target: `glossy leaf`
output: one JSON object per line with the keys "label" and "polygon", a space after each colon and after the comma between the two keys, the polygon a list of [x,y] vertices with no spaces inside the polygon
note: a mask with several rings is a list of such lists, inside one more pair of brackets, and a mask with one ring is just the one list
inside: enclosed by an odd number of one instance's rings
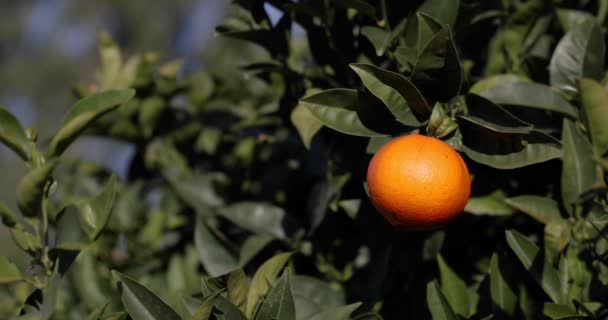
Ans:
{"label": "glossy leaf", "polygon": [[608,94],[601,84],[593,80],[587,79],[582,79],[579,81],[579,85],[581,96],[581,101],[591,138],[595,153],[597,157],[603,157],[608,151],[608,128],[605,123],[608,123]]}
{"label": "glossy leaf", "polygon": [[424,98],[415,86],[406,78],[396,73],[367,64],[350,64],[351,69],[355,71],[369,91],[383,102],[399,122],[409,126],[420,126],[424,121],[421,116],[429,116],[429,108]]}
{"label": "glossy leaf", "polygon": [[323,127],[323,123],[313,115],[311,111],[302,104],[298,104],[292,112],[290,117],[291,121],[297,130],[304,145],[308,149],[310,149],[311,142],[313,138],[319,130]]}
{"label": "glossy leaf", "polygon": [[291,282],[290,269],[286,268],[283,274],[276,284],[266,296],[257,313],[255,319],[295,320],[295,307],[291,290]]}
{"label": "glossy leaf", "polygon": [[249,319],[252,317],[257,305],[259,304],[265,294],[266,295],[270,288],[272,283],[286,264],[292,255],[291,251],[286,253],[282,253],[274,256],[268,260],[257,270],[252,279],[247,297],[246,311],[246,315]]}
{"label": "glossy leaf", "polygon": [[237,268],[238,264],[238,260],[224,245],[220,239],[214,235],[212,229],[208,227],[204,219],[201,215],[198,215],[196,222],[194,233],[194,243],[199,254],[199,258],[203,266],[209,275],[214,276],[219,276],[227,273]]}
{"label": "glossy leaf", "polygon": [[16,189],[17,197],[17,203],[22,213],[26,216],[35,216],[41,213],[42,207],[42,202],[49,177],[58,163],[58,160],[50,160],[43,165],[28,172],[19,182]]}
{"label": "glossy leaf", "polygon": [[348,320],[351,314],[362,305],[360,302],[347,305],[338,307],[329,308],[316,314],[309,318],[309,320]]}
{"label": "glossy leaf", "polygon": [[214,293],[206,297],[205,298],[201,304],[197,309],[195,313],[192,317],[192,320],[207,320],[210,318],[216,299],[223,291],[224,290],[219,290]]}
{"label": "glossy leaf", "polygon": [[579,195],[591,188],[596,181],[596,177],[595,162],[593,156],[592,147],[584,135],[578,130],[573,122],[568,120],[564,120],[562,132],[562,140],[563,146],[561,188],[562,192],[562,199],[564,206],[568,212],[572,212],[572,205],[578,199]]}
{"label": "glossy leaf", "polygon": [[514,230],[507,230],[506,235],[507,243],[519,259],[522,264],[550,298],[553,302],[558,303],[564,302],[566,298],[561,295],[562,290],[559,275],[553,266],[546,260],[537,246],[520,233]]}
{"label": "glossy leaf", "polygon": [[483,97],[473,94],[468,94],[465,99],[468,112],[469,113],[460,117],[465,118],[468,122],[473,122],[490,130],[498,132],[511,133],[519,133],[524,134],[529,133],[533,129],[532,125],[521,120],[502,107],[490,101]]}
{"label": "glossy leaf", "polygon": [[102,192],[93,198],[78,202],[77,206],[78,206],[81,217],[82,227],[92,241],[97,238],[109,220],[117,193],[117,186],[116,177],[112,176],[106,184]]}
{"label": "glossy leaf", "polygon": [[24,279],[22,274],[20,270],[16,264],[4,256],[0,256],[0,284],[4,284],[22,280]]}
{"label": "glossy leaf", "polygon": [[510,206],[505,203],[505,194],[501,190],[497,190],[487,195],[476,197],[470,197],[465,207],[464,211],[476,215],[504,216],[509,216],[513,214],[514,210]]}
{"label": "glossy leaf", "polygon": [[569,307],[564,305],[552,303],[543,303],[543,314],[547,316],[552,319],[576,320],[581,319],[581,320],[586,319],[590,319],[587,317],[576,313],[576,311]]}
{"label": "glossy leaf", "polygon": [[600,81],[603,75],[605,46],[603,34],[599,25],[595,19],[588,19],[577,25],[560,40],[554,52],[549,66],[551,85],[554,87],[570,91],[576,91],[577,87],[576,82],[579,78],[585,77]]}
{"label": "glossy leaf", "polygon": [[508,316],[512,316],[515,310],[517,299],[517,295],[511,287],[513,284],[506,279],[501,270],[501,266],[498,255],[496,253],[491,256],[489,273],[490,275],[490,293],[493,304]]}
{"label": "glossy leaf", "polygon": [[341,306],[345,303],[344,293],[334,288],[328,283],[314,277],[299,275],[293,275],[291,285],[292,294],[294,299],[296,319],[301,320],[308,320],[311,316],[324,310]]}
{"label": "glossy leaf", "polygon": [[342,89],[330,89],[301,99],[300,102],[304,105],[325,125],[333,129],[350,135],[371,137],[376,136],[383,136],[384,134],[374,131],[366,127],[360,115],[361,112],[366,106],[360,103],[359,95],[356,90]]}
{"label": "glossy leaf", "polygon": [[463,118],[461,118],[460,130],[462,131],[463,141],[463,150],[472,160],[499,169],[512,169],[546,161],[560,157],[562,153],[559,142],[553,138],[539,131],[533,130],[528,134],[514,134],[498,133],[478,125]]}
{"label": "glossy leaf", "polygon": [[249,292],[249,283],[246,275],[242,269],[238,269],[233,271],[227,275],[226,284],[227,295],[226,299],[231,303],[237,307],[243,312],[245,312],[248,290]]}
{"label": "glossy leaf", "polygon": [[433,320],[454,320],[458,319],[453,311],[450,306],[446,298],[441,291],[437,282],[434,280],[427,284],[426,293],[427,305],[430,311]]}
{"label": "glossy leaf", "polygon": [[425,0],[418,10],[427,14],[437,20],[442,24],[446,24],[453,27],[456,21],[458,13],[460,2],[459,0]]}
{"label": "glossy leaf", "polygon": [[556,112],[574,118],[578,118],[578,112],[575,107],[570,104],[556,91],[549,87],[542,84],[523,81],[507,82],[503,84],[494,86],[479,92],[479,94],[495,103],[503,105],[508,105],[532,108],[546,110]]}
{"label": "glossy leaf", "polygon": [[523,195],[506,199],[505,198],[505,203],[514,208],[528,215],[541,223],[546,224],[554,220],[561,220],[558,204],[556,201],[550,198],[533,195]]}
{"label": "glossy leaf", "polygon": [[244,229],[249,230],[255,233],[266,234],[279,238],[285,238],[285,231],[283,227],[283,222],[285,215],[284,210],[269,203],[257,202],[248,202],[247,201],[237,203],[218,209],[217,213]]}
{"label": "glossy leaf", "polygon": [[440,275],[441,287],[442,292],[455,314],[463,317],[467,317],[469,312],[469,299],[468,290],[466,284],[447,264],[444,260],[441,255],[437,255],[437,261]]}
{"label": "glossy leaf", "polygon": [[514,83],[525,82],[531,82],[521,75],[513,74],[498,74],[482,78],[471,86],[468,92],[478,95],[483,96],[482,92],[483,92],[497,86],[505,85]]}
{"label": "glossy leaf", "polygon": [[136,93],[131,88],[124,90],[109,90],[94,94],[79,101],[71,108],[64,118],[60,128],[50,142],[48,152],[49,157],[58,156],[86,129],[88,125],[105,114],[117,108],[123,103],[129,100]]}
{"label": "glossy leaf", "polygon": [[30,143],[23,128],[17,118],[16,118],[9,112],[4,107],[0,106],[0,141],[15,152],[24,160],[29,160],[30,154]]}
{"label": "glossy leaf", "polygon": [[372,44],[376,51],[376,56],[382,56],[404,30],[406,25],[406,20],[404,19],[390,31],[385,30],[374,26],[364,26],[361,30],[361,34],[365,36]]}
{"label": "glossy leaf", "polygon": [[436,103],[432,111],[427,128],[427,134],[431,135],[438,138],[442,138],[446,136],[451,133],[458,128],[458,124],[456,122],[452,117],[448,115],[444,108],[440,103]]}
{"label": "glossy leaf", "polygon": [[180,316],[155,294],[145,287],[134,280],[116,271],[112,271],[113,275],[122,283],[122,290],[121,299],[129,315],[135,320],[181,320]]}

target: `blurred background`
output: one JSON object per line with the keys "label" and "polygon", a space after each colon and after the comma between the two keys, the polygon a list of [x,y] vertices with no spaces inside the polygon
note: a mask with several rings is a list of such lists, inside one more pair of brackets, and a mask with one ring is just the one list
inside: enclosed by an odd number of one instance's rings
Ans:
{"label": "blurred background", "polygon": [[[42,143],[48,140],[58,127],[65,112],[75,101],[71,88],[79,81],[86,82],[90,81],[99,62],[97,42],[100,31],[106,30],[121,47],[126,56],[147,51],[157,51],[166,60],[181,58],[185,60],[185,68],[210,69],[234,68],[234,59],[240,59],[239,50],[228,50],[245,44],[214,36],[214,27],[221,22],[228,8],[229,0],[184,0],[160,1],[151,6],[149,1],[139,0],[122,1],[118,0],[27,0],[23,1],[0,1],[0,105],[12,112],[24,126],[36,128]],[[97,162],[109,167],[120,176],[124,174],[124,167],[130,156],[130,146],[120,145],[116,142],[85,137],[69,149],[68,156],[76,156]],[[6,147],[0,145],[0,201],[15,209],[15,186],[25,170],[22,162]],[[0,255],[7,255],[19,260],[4,227],[0,225]],[[223,65],[222,61],[233,61]]]}

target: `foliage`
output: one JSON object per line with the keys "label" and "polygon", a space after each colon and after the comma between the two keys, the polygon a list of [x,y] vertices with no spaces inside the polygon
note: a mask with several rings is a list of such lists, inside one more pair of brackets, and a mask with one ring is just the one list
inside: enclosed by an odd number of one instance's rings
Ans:
{"label": "foliage", "polygon": [[[179,60],[161,62],[158,54],[146,53],[123,60],[120,50],[106,34],[100,40],[101,64],[95,83],[75,87],[79,98],[48,143],[39,143],[34,129],[24,129],[8,111],[0,109],[0,140],[20,156],[29,170],[15,189],[19,214],[0,204],[0,214],[16,245],[32,257],[25,269],[4,257],[0,257],[0,312],[15,319],[376,319],[509,319],[607,319],[607,197],[608,95],[604,78],[606,1],[464,1],[442,0],[410,1],[235,1],[231,16],[216,30],[225,36],[252,42],[268,51],[258,62],[243,66],[233,62],[246,76],[238,78],[229,72],[182,71]],[[463,216],[441,231],[415,233],[394,231],[371,205],[365,193],[364,178],[369,157],[388,139],[412,131],[439,137],[464,154],[473,177],[472,196]],[[83,133],[125,141],[136,149],[126,177],[118,178],[97,164],[63,157],[62,152]],[[283,14],[273,22],[267,12],[270,4]],[[304,38],[291,35],[295,24],[305,30]]]}

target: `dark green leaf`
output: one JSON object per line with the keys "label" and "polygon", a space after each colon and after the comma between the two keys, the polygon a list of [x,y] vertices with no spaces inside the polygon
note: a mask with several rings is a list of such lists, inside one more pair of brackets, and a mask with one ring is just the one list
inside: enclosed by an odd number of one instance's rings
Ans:
{"label": "dark green leaf", "polygon": [[55,159],[48,161],[40,167],[34,169],[30,171],[21,179],[16,188],[17,198],[17,203],[22,213],[27,216],[35,216],[42,212],[42,202],[47,184],[49,178],[53,170],[58,163],[59,162]]}
{"label": "dark green leaf", "polygon": [[355,71],[369,91],[384,103],[399,122],[409,126],[420,126],[425,120],[421,117],[429,115],[429,108],[424,98],[415,86],[406,78],[396,73],[378,68],[372,65],[366,64],[350,64],[351,69]]}
{"label": "dark green leaf", "polygon": [[194,232],[194,243],[199,254],[199,258],[207,273],[213,276],[217,276],[225,274],[237,268],[238,264],[238,260],[225,246],[221,240],[215,235],[210,227],[208,227],[204,219],[201,215],[198,215]]}
{"label": "dark green leaf", "polygon": [[102,277],[100,273],[100,267],[94,255],[88,250],[80,253],[78,257],[74,262],[70,269],[70,274],[72,278],[74,286],[79,297],[84,304],[90,308],[93,308],[104,304],[111,299],[112,293],[107,280]]}
{"label": "dark green leaf", "polygon": [[320,312],[312,316],[307,320],[348,320],[350,316],[354,311],[360,307],[361,301],[356,303],[350,304],[345,306],[335,307]]}
{"label": "dark green leaf", "polygon": [[308,149],[310,149],[310,145],[313,138],[319,130],[323,127],[323,123],[313,115],[311,111],[302,104],[298,104],[292,111],[290,119],[294,126],[297,130],[304,145]]}
{"label": "dark green leaf", "polygon": [[331,0],[335,3],[340,6],[357,10],[359,13],[364,14],[373,19],[376,19],[376,10],[374,6],[363,0]]}
{"label": "dark green leaf", "polygon": [[432,320],[457,320],[456,316],[445,297],[442,293],[435,279],[427,284],[426,294],[427,304],[432,316]]}
{"label": "dark green leaf", "polygon": [[350,135],[371,137],[376,136],[383,136],[384,134],[374,131],[366,127],[364,123],[365,119],[361,118],[360,114],[366,106],[361,103],[357,90],[341,89],[330,89],[301,99],[300,103],[304,104],[323,124],[333,129]]}
{"label": "dark green leaf", "polygon": [[449,25],[453,27],[455,25],[456,19],[458,14],[460,1],[458,0],[427,0],[417,9],[420,11],[425,13],[429,15],[440,22],[440,23]]}
{"label": "dark green leaf", "polygon": [[569,243],[571,230],[570,226],[565,220],[561,219],[557,219],[551,221],[545,225],[544,233],[545,253],[546,257],[551,261],[555,261],[557,257]]}
{"label": "dark green leaf", "polygon": [[122,283],[122,292],[121,299],[129,315],[135,320],[181,320],[178,314],[162,300],[156,295],[148,289],[134,280],[116,271],[112,271],[113,275]]}
{"label": "dark green leaf", "polygon": [[595,19],[588,19],[577,25],[560,40],[553,54],[549,68],[550,73],[551,85],[562,90],[573,91],[577,90],[576,81],[580,78],[585,77],[600,81],[603,76],[604,70],[604,57],[605,49],[604,38],[600,27]]}
{"label": "dark green leaf", "polygon": [[205,298],[201,304],[197,309],[195,313],[192,317],[192,320],[207,320],[210,318],[216,299],[223,291],[224,290],[219,290],[209,296],[205,297]]}
{"label": "dark green leaf", "polygon": [[295,305],[296,320],[308,320],[314,314],[316,314],[324,310],[337,307],[343,305],[345,301],[344,293],[334,288],[328,283],[322,281],[314,277],[299,275],[293,275],[292,280],[291,287]]}
{"label": "dark green leaf", "polygon": [[572,212],[572,205],[578,198],[580,194],[591,189],[597,178],[596,176],[595,163],[591,145],[586,138],[576,127],[575,123],[569,120],[565,119],[563,123],[562,136],[563,150],[562,163],[563,161],[561,182],[562,198],[563,204],[568,212]]}
{"label": "dark green leaf", "polygon": [[556,303],[563,303],[567,297],[563,297],[561,293],[562,291],[560,279],[557,270],[546,260],[537,246],[520,233],[514,230],[508,230],[506,233],[507,242],[522,264],[530,273],[536,281],[543,289],[548,296]]}
{"label": "dark green leaf", "polygon": [[608,123],[608,94],[601,84],[593,80],[587,79],[580,79],[579,84],[581,97],[581,101],[591,138],[595,153],[597,157],[603,157],[608,151],[608,128],[605,123]]}
{"label": "dark green leaf", "polygon": [[271,235],[277,238],[285,238],[285,233],[283,226],[283,222],[285,215],[284,210],[269,203],[257,202],[248,202],[247,201],[237,203],[218,209],[217,213],[239,226],[254,233]]}
{"label": "dark green leaf", "polygon": [[13,282],[23,280],[23,276],[20,270],[17,265],[6,257],[0,255],[0,284],[4,284]]}
{"label": "dark green leaf", "polygon": [[460,130],[462,131],[463,141],[463,150],[472,160],[495,168],[504,169],[512,169],[546,161],[560,157],[562,153],[560,148],[559,141],[539,131],[532,130],[530,134],[512,134],[500,133],[490,130],[461,118]]}
{"label": "dark green leaf", "polygon": [[490,130],[498,132],[509,133],[519,133],[524,134],[529,133],[533,129],[532,125],[521,120],[502,107],[480,96],[473,94],[468,94],[466,97],[466,105],[468,110],[468,114],[461,116],[470,122],[473,122]]}
{"label": "dark green leaf", "polygon": [[468,290],[466,284],[445,262],[441,255],[437,255],[437,260],[440,276],[441,286],[441,290],[454,313],[465,318],[469,316],[469,299]]}
{"label": "dark green leaf", "polygon": [[528,215],[541,223],[546,224],[554,220],[561,220],[561,218],[557,202],[551,198],[532,195],[524,195],[505,199],[505,202],[512,207]]}
{"label": "dark green leaf", "polygon": [[424,261],[430,261],[436,259],[442,249],[445,237],[445,232],[441,231],[436,231],[431,234],[426,240],[425,238],[422,248],[422,256]]}
{"label": "dark green leaf", "polygon": [[58,156],[86,129],[89,124],[105,114],[115,109],[120,105],[130,99],[136,93],[131,88],[124,90],[109,90],[94,94],[79,101],[72,107],[65,117],[60,128],[50,142],[48,151],[49,157]]}
{"label": "dark green leaf", "polygon": [[508,216],[512,215],[514,210],[505,203],[505,196],[504,192],[500,190],[497,190],[487,195],[478,197],[470,197],[465,207],[464,211],[476,215],[504,216]]}
{"label": "dark green leaf", "polygon": [[579,319],[589,319],[588,317],[581,315],[577,314],[576,311],[567,306],[559,304],[551,303],[543,303],[543,313],[547,316],[552,319],[574,320]]}
{"label": "dark green leaf", "polygon": [[458,128],[458,124],[456,122],[452,117],[448,115],[444,108],[440,103],[436,103],[431,114],[427,128],[427,134],[431,135],[438,138],[442,138],[446,136],[451,133]]}
{"label": "dark green leaf", "polygon": [[365,36],[372,44],[376,50],[377,56],[382,56],[386,51],[401,34],[405,28],[406,24],[406,19],[404,19],[396,26],[390,31],[385,30],[374,26],[365,26],[361,28],[361,34]]}
{"label": "dark green leaf", "polygon": [[256,272],[251,282],[250,288],[247,296],[246,315],[249,319],[252,317],[254,312],[261,301],[263,296],[266,295],[269,290],[272,283],[289,260],[293,253],[289,252],[286,253],[278,254],[266,261]]}
{"label": "dark green leaf", "polygon": [[116,177],[113,175],[108,181],[102,192],[93,198],[78,202],[77,205],[79,209],[83,229],[92,241],[97,238],[109,220],[114,203],[117,191],[117,186]]}
{"label": "dark green leaf", "polygon": [[558,8],[555,12],[559,22],[565,32],[569,32],[573,30],[576,26],[588,20],[596,19],[590,13],[583,11]]}
{"label": "dark green leaf", "polygon": [[508,316],[512,317],[515,310],[517,299],[517,295],[511,287],[512,284],[509,283],[501,271],[501,265],[497,254],[496,253],[491,256],[489,273],[490,275],[490,292],[493,304]]}
{"label": "dark green leaf", "polygon": [[226,299],[231,303],[237,307],[243,312],[245,312],[248,290],[249,292],[249,283],[246,275],[242,269],[237,269],[228,274],[226,281],[226,285],[227,295]]}
{"label": "dark green leaf", "polygon": [[290,285],[291,283],[290,269],[286,268],[283,274],[276,284],[270,291],[262,303],[256,315],[255,319],[263,320],[267,319],[286,320],[295,320],[295,307]]}
{"label": "dark green leaf", "polygon": [[8,227],[12,227],[16,225],[16,224],[20,224],[19,220],[14,212],[3,203],[0,202],[0,217],[3,224]]}
{"label": "dark green leaf", "polygon": [[542,84],[522,81],[510,82],[490,87],[478,93],[495,103],[503,105],[508,105],[526,107],[540,109],[557,112],[574,118],[578,118],[578,112],[575,107],[570,104],[557,92],[551,88]]}
{"label": "dark green leaf", "polygon": [[375,154],[382,146],[393,138],[393,137],[389,136],[386,136],[382,137],[370,137],[366,148],[366,153],[369,154]]}
{"label": "dark green leaf", "polygon": [[216,192],[216,185],[227,181],[227,177],[220,173],[197,173],[186,177],[180,177],[171,175],[167,175],[168,179],[178,195],[189,205],[200,213],[205,215],[209,214],[210,208],[218,207],[224,204],[224,199]]}
{"label": "dark green leaf", "polygon": [[4,107],[0,106],[0,141],[17,153],[23,160],[29,160],[30,154],[30,143],[23,128],[17,119],[10,113]]}
{"label": "dark green leaf", "polygon": [[472,93],[477,95],[484,96],[482,93],[485,91],[497,86],[505,85],[514,83],[525,82],[531,82],[521,75],[513,74],[499,74],[486,77],[478,81],[469,89],[469,93]]}
{"label": "dark green leaf", "polygon": [[274,237],[268,235],[262,234],[253,234],[247,238],[241,246],[239,253],[238,266],[243,267],[263,249],[270,243],[274,240]]}
{"label": "dark green leaf", "polygon": [[146,207],[139,202],[142,196],[142,192],[144,187],[143,180],[135,181],[128,185],[126,187],[119,195],[113,208],[113,212],[110,216],[109,227],[113,230],[122,232],[126,232],[132,230],[137,229],[141,227],[140,223]]}

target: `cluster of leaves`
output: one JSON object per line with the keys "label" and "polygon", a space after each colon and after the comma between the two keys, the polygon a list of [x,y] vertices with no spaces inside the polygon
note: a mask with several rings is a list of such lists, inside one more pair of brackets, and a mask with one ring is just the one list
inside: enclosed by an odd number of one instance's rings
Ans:
{"label": "cluster of leaves", "polygon": [[[101,65],[94,84],[75,87],[80,99],[65,116],[61,127],[41,151],[34,130],[25,130],[9,112],[0,112],[0,140],[22,157],[29,170],[15,190],[20,216],[2,204],[0,214],[16,245],[32,257],[28,270],[0,257],[0,283],[1,311],[18,319],[331,319],[429,318],[438,319],[606,319],[608,310],[604,297],[608,292],[608,189],[606,185],[608,158],[608,93],[605,74],[605,34],[603,30],[608,1],[469,1],[441,0],[411,1],[283,1],[243,0],[234,2],[230,16],[216,30],[223,35],[251,42],[267,51],[254,63],[237,66],[246,77],[183,70],[179,59],[161,63],[158,54],[148,53],[123,59],[121,51],[106,34],[100,40]],[[377,214],[367,199],[363,182],[369,157],[391,137],[418,131],[442,139],[463,153],[473,177],[473,194],[462,217],[444,230],[430,232],[396,232]],[[118,179],[97,164],[60,156],[80,134],[92,134],[122,141],[135,149],[126,178]],[[301,36],[291,35],[295,25],[306,32]],[[270,9],[281,14],[276,22],[267,14]]]}

